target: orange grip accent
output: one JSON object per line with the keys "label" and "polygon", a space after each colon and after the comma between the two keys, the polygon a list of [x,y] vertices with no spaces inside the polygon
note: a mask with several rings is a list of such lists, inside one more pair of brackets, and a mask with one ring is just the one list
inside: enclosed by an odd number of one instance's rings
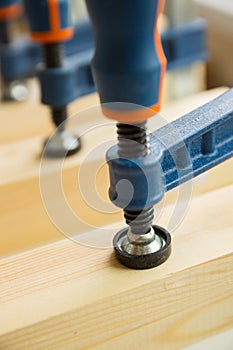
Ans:
{"label": "orange grip accent", "polygon": [[73,29],[71,28],[67,28],[65,29],[55,33],[51,32],[46,32],[42,33],[40,32],[36,33],[36,32],[30,34],[31,39],[36,42],[43,44],[58,42],[68,40],[72,38],[73,34]]}
{"label": "orange grip accent", "polygon": [[23,8],[22,8],[21,4],[17,3],[9,6],[8,7],[0,8],[0,20],[6,20],[18,18],[23,12]]}
{"label": "orange grip accent", "polygon": [[58,1],[56,0],[48,0],[49,14],[50,18],[51,30],[48,32],[31,33],[31,37],[34,41],[42,43],[47,43],[58,42],[66,40],[68,40],[72,37],[73,33],[73,29],[72,27],[64,29],[60,29],[60,18]]}
{"label": "orange grip accent", "polygon": [[155,33],[154,31],[155,46],[158,57],[160,62],[161,68],[160,83],[159,92],[158,96],[159,96],[158,104],[155,105],[151,107],[157,114],[159,112],[161,108],[162,96],[164,82],[164,78],[166,70],[166,67],[167,61],[163,51],[160,35],[158,28],[158,18],[159,16],[162,12],[164,7],[164,0],[160,0],[158,6],[158,8],[156,18]]}
{"label": "orange grip accent", "polygon": [[116,121],[120,123],[131,124],[139,123],[144,121],[154,116],[156,108],[158,108],[157,113],[159,110],[158,105],[151,107],[140,108],[140,106],[137,110],[125,111],[121,111],[109,109],[105,107],[101,106],[102,113],[108,118]]}

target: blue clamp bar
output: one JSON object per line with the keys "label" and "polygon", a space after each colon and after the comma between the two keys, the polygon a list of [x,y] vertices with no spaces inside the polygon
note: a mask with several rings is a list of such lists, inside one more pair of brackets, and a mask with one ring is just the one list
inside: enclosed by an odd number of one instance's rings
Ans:
{"label": "blue clamp bar", "polygon": [[65,106],[79,97],[84,95],[89,94],[95,91],[94,84],[89,63],[91,59],[93,54],[93,49],[71,56],[66,59],[63,67],[56,68],[44,69],[42,64],[38,72],[38,76],[41,84],[41,89],[42,103],[55,107]]}
{"label": "blue clamp bar", "polygon": [[162,43],[164,52],[167,59],[167,71],[168,71],[184,67],[198,61],[205,61],[208,59],[207,42],[207,22],[203,19],[199,18],[189,23],[182,24],[174,28],[168,30],[162,33]]}
{"label": "blue clamp bar", "polygon": [[[41,51],[40,46],[28,40],[28,36],[23,36],[18,40],[8,45],[0,45],[1,69],[1,73],[5,81],[10,81],[19,79],[32,77],[36,75],[36,69],[37,65],[41,62]],[[94,50],[94,45],[92,33],[89,21],[85,20],[79,23],[75,26],[74,35],[72,40],[64,42],[65,54],[66,56],[70,56],[85,52],[91,49]],[[87,54],[88,59],[85,63],[85,65],[90,64],[90,58]]]}
{"label": "blue clamp bar", "polygon": [[[160,161],[163,171],[165,191],[169,190],[208,170],[233,156],[233,89],[231,89],[219,97],[197,109],[162,128],[152,134],[151,143],[152,148],[157,148],[159,143],[163,155]],[[176,138],[179,134],[179,139]],[[183,141],[180,144],[179,140]]]}
{"label": "blue clamp bar", "polygon": [[13,0],[1,0],[0,2],[0,6],[1,8],[8,7],[15,4],[16,3],[21,1]]}
{"label": "blue clamp bar", "polygon": [[[197,61],[207,61],[208,55],[206,41],[206,24],[204,20],[198,19],[196,20],[167,31],[162,34],[162,43],[165,54],[167,58],[167,70],[170,71],[187,65]],[[9,45],[0,45],[1,71],[4,80],[15,80],[35,76],[36,72],[36,66],[41,60],[40,50],[39,46],[29,41],[26,36],[15,42],[14,42]],[[66,56],[70,56],[92,48],[94,52],[94,43],[92,31],[90,23],[88,20],[84,20],[76,25],[74,29],[74,35],[72,39],[64,43],[65,51]],[[89,60],[86,64],[90,64]]]}
{"label": "blue clamp bar", "polygon": [[208,170],[233,156],[233,88],[219,97],[186,115],[154,132],[150,135],[151,149],[151,153],[149,156],[132,159],[120,159],[118,156],[118,150],[117,146],[112,147],[107,153],[107,158],[110,171],[110,197],[114,204],[122,208],[127,207],[128,210],[141,210],[154,205],[162,198],[165,192],[179,185]]}
{"label": "blue clamp bar", "polygon": [[28,40],[27,36],[23,36],[18,40],[6,45],[1,45],[0,48],[1,66],[0,66],[2,78],[6,81],[11,81],[19,79],[29,78],[35,76],[36,72],[36,66],[39,62],[40,53],[39,52],[39,48],[37,44],[32,43]]}

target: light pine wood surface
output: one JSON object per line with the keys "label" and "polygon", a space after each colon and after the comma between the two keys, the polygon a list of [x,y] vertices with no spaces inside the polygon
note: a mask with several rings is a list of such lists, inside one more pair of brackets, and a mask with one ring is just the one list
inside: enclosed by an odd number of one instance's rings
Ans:
{"label": "light pine wood surface", "polygon": [[154,350],[156,348],[170,350],[181,349],[186,346],[223,331],[233,326],[232,218],[233,185],[193,198],[188,214],[182,224],[173,235],[173,252],[171,258],[163,265],[155,269],[144,271],[133,271],[119,265],[115,260],[110,249],[97,249],[85,247],[66,239],[7,257],[0,261],[0,348],[5,350],[78,349],[142,349]]}
{"label": "light pine wood surface", "polygon": [[[173,234],[173,252],[171,257],[163,266],[147,271],[132,271],[121,266],[116,262],[111,249],[92,248],[65,239],[49,219],[41,200],[38,177],[40,161],[38,157],[43,131],[40,137],[34,137],[29,129],[29,139],[22,140],[13,138],[11,142],[3,142],[0,155],[1,165],[0,193],[3,204],[0,209],[0,254],[8,254],[0,260],[0,350],[29,350],[53,349],[66,350],[91,349],[95,350],[142,349],[178,350],[233,327],[233,282],[232,265],[233,261],[232,220],[232,210],[233,186],[229,186],[232,181],[232,160],[228,161],[195,180],[193,194],[188,213]],[[82,198],[82,194],[77,183],[77,174],[87,151],[94,145],[101,133],[94,131],[84,141],[83,151],[78,155],[66,161],[62,171],[62,180],[63,190],[71,208],[81,218],[79,226],[75,221],[70,223],[78,233],[75,237],[79,242],[96,242],[100,239],[110,245],[113,233],[124,225],[123,221],[114,223],[122,218],[119,210],[110,215],[94,211]],[[222,93],[226,89],[217,89],[175,102],[165,108],[167,120],[172,120]],[[165,198],[163,214],[156,222],[166,227],[168,217],[174,209],[174,203],[179,194],[176,190],[170,192]],[[107,199],[108,176],[106,166],[101,166],[96,179],[96,187],[101,197]],[[102,160],[98,157],[91,160],[84,172],[88,189],[91,182],[88,174],[96,171]],[[47,163],[48,184],[53,182],[55,162]],[[89,96],[79,102],[90,106],[97,96]],[[56,191],[51,187],[52,202],[59,203]],[[97,125],[102,117],[98,112],[91,120]],[[39,243],[39,247],[17,253],[15,251],[32,247]],[[107,224],[112,224],[103,231],[98,228]],[[84,116],[81,124],[85,125],[86,121]],[[68,217],[63,213],[65,223]],[[90,231],[92,225],[97,228]]]}

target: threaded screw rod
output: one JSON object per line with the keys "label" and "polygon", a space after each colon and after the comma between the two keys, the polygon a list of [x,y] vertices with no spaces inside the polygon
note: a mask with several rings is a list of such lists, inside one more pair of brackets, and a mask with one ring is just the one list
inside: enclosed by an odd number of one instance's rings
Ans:
{"label": "threaded screw rod", "polygon": [[4,44],[10,44],[12,42],[11,29],[11,24],[9,20],[0,21],[0,33],[1,43]]}
{"label": "threaded screw rod", "polygon": [[118,145],[118,152],[120,157],[127,158],[134,158],[138,157],[145,156],[149,153],[149,141],[147,136],[146,123],[147,122],[143,122],[143,123],[131,125],[129,124],[117,123]]}
{"label": "threaded screw rod", "polygon": [[[64,63],[64,57],[63,48],[62,44],[58,43],[48,43],[50,44],[45,44],[42,46],[42,50],[44,62],[47,68],[55,68],[62,67]],[[51,107],[51,114],[52,120],[56,127],[60,127],[59,128],[60,131],[64,130],[65,125],[65,121],[67,120],[68,115],[67,106],[62,106],[60,107]]]}
{"label": "threaded screw rod", "polygon": [[[132,125],[119,123],[117,124],[118,144],[118,153],[120,157],[129,159],[138,157],[142,157],[146,156],[149,152],[150,145],[149,144],[149,140],[147,134],[147,126],[145,121],[141,123]],[[132,232],[137,235],[147,234],[151,229],[152,224],[154,216],[154,208],[150,207],[141,211],[133,211],[124,209],[124,215],[126,222],[130,227]]]}
{"label": "threaded screw rod", "polygon": [[[7,45],[11,44],[13,39],[12,37],[11,24],[11,20],[7,19],[5,20],[1,20],[0,23],[0,36],[1,44],[6,45]],[[11,85],[12,81],[10,80],[6,80],[3,75],[2,78],[2,84],[3,82],[2,94],[1,99],[4,101],[10,101],[12,100],[11,91]]]}

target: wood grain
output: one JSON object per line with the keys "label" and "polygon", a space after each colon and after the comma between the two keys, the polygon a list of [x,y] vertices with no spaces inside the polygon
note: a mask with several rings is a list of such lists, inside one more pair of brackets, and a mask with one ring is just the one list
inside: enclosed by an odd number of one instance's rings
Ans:
{"label": "wood grain", "polygon": [[127,343],[127,349],[179,349],[229,328],[233,325],[232,212],[233,185],[193,198],[189,212],[179,229],[173,235],[173,254],[165,264],[156,269],[145,271],[133,271],[120,266],[115,260],[110,249],[97,249],[85,247],[68,240],[62,240],[0,260],[0,348],[5,350],[72,349],[124,349]]}
{"label": "wood grain", "polygon": [[[39,163],[38,155],[41,142],[39,138],[35,138],[2,146],[0,150],[0,195],[3,204],[0,208],[0,231],[4,233],[0,237],[0,255],[7,254],[55,239],[63,237],[61,232],[54,226],[46,212],[42,201],[39,184]],[[76,156],[66,160],[62,165],[61,178],[65,197],[75,214],[79,217],[80,221],[70,220],[71,228],[80,232],[89,230],[92,225],[99,227],[122,219],[122,212],[111,206],[112,214],[95,210],[91,206],[99,207],[108,197],[108,190],[109,182],[107,165],[103,165],[105,149],[98,149],[94,160],[84,161],[89,151],[95,149],[97,143],[106,142],[106,136],[115,140],[115,134],[113,125],[109,125],[103,134],[102,128],[93,130],[82,137],[83,150]],[[233,160],[230,160],[197,178],[193,184],[193,194],[197,195],[232,183]],[[224,88],[219,89],[195,95],[181,101],[177,101],[166,107],[166,118],[170,120],[193,109],[196,105],[201,104],[223,92]],[[48,161],[46,165],[48,183],[53,183],[53,178],[57,165],[56,161]],[[167,194],[164,203],[160,204],[165,206],[170,203],[175,203],[178,199],[180,189],[175,189]],[[56,189],[51,185],[48,193],[55,204],[60,202]],[[90,113],[91,125],[99,125],[103,115]],[[81,168],[84,180],[78,185],[77,176],[80,172]],[[80,123],[83,124],[87,123],[86,113]],[[163,217],[169,215],[165,209]],[[92,97],[88,97],[91,105]],[[96,178],[90,176],[96,173]],[[91,201],[96,198],[94,205]]]}

